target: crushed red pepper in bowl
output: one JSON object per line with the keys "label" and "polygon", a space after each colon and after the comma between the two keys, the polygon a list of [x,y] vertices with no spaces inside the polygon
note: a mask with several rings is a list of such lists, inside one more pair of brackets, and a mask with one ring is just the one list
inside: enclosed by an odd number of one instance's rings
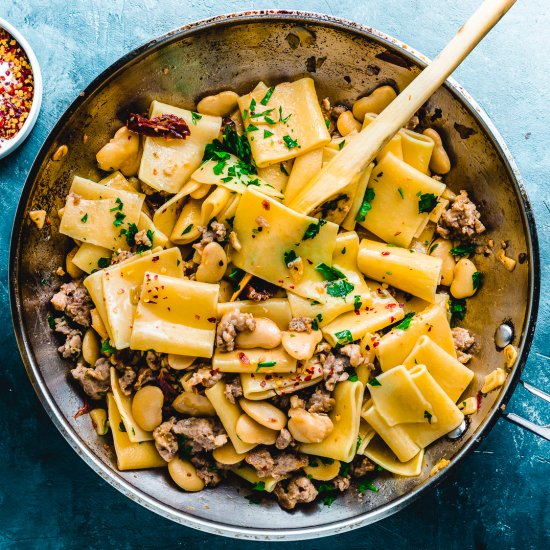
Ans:
{"label": "crushed red pepper in bowl", "polygon": [[25,51],[16,40],[5,30],[0,27],[0,142],[14,138],[23,127],[29,115],[32,106],[34,93],[34,81],[32,68],[28,57]]}

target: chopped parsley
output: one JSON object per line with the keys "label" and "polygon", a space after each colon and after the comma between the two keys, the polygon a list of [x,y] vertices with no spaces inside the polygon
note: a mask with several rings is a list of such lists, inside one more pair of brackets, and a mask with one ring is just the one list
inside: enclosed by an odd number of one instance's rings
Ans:
{"label": "chopped parsley", "polygon": [[277,363],[277,361],[266,361],[264,362],[259,362],[257,365],[257,367],[256,372],[257,372],[262,368],[269,368],[274,367]]}
{"label": "chopped parsley", "polygon": [[366,218],[368,211],[372,209],[371,203],[375,196],[375,191],[371,188],[367,188],[361,205],[359,210],[356,216],[356,222],[364,222]]}
{"label": "chopped parsley", "polygon": [[291,250],[287,252],[284,252],[284,261],[287,266],[298,259],[298,257],[295,251]]}
{"label": "chopped parsley", "polygon": [[313,330],[319,330],[319,322],[320,324],[323,320],[323,315],[320,313],[316,315],[317,316],[313,319],[312,320],[312,326]]}
{"label": "chopped parsley", "polygon": [[133,224],[129,224],[127,229],[125,228],[121,229],[120,234],[125,236],[127,243],[129,246],[133,246],[136,244],[135,239],[135,237],[138,232],[138,228],[136,224],[132,223]]}
{"label": "chopped parsley", "polygon": [[377,492],[379,491],[377,487],[375,486],[371,480],[364,480],[359,483],[357,487],[359,493],[363,494],[368,490],[372,491],[373,492]]}
{"label": "chopped parsley", "polygon": [[192,229],[194,225],[195,224],[190,224],[183,230],[181,235],[184,235],[190,232]]}
{"label": "chopped parsley", "polygon": [[110,258],[106,257],[100,257],[97,263],[99,268],[101,268],[101,269],[109,267],[111,260]]}
{"label": "chopped parsley", "polygon": [[115,220],[113,221],[113,225],[116,227],[120,227],[122,224],[126,216],[125,214],[119,211],[117,211],[115,215]]}
{"label": "chopped parsley", "polygon": [[335,333],[335,337],[337,338],[340,343],[345,343],[345,344],[354,342],[353,341],[353,337],[351,331],[346,329]]}
{"label": "chopped parsley", "polygon": [[116,198],[115,203],[118,205],[110,209],[111,212],[115,211],[119,211],[123,209],[123,203],[120,198]]}
{"label": "chopped parsley", "polygon": [[88,213],[86,213],[81,219],[82,222],[85,223],[87,222],[88,218]]}
{"label": "chopped parsley", "polygon": [[427,419],[429,424],[431,424],[432,419],[432,415],[428,410],[427,412],[425,409],[423,417]]}
{"label": "chopped parsley", "polygon": [[404,330],[408,329],[415,315],[415,312],[410,312],[405,315],[403,319],[399,324],[394,327],[396,329]]}
{"label": "chopped parsley", "polygon": [[49,325],[50,329],[54,330],[55,328],[55,318],[52,316],[48,316],[47,319],[47,321]]}
{"label": "chopped parsley", "polygon": [[274,110],[275,109],[268,109],[264,111],[257,113],[253,113],[249,116],[252,118],[266,117],[267,116],[271,114]]}
{"label": "chopped parsley", "polygon": [[334,487],[325,483],[321,483],[317,488],[322,501],[324,505],[329,506],[333,504],[336,499],[336,492]]}
{"label": "chopped parsley", "polygon": [[344,140],[338,144],[338,150],[340,151],[345,146],[346,140]]}
{"label": "chopped parsley", "polygon": [[243,278],[245,275],[245,271],[242,271],[244,270],[238,268],[234,268],[230,274],[229,273],[228,277],[232,283],[233,287],[235,291],[239,289],[240,283]]}
{"label": "chopped parsley", "polygon": [[419,213],[429,213],[436,207],[437,203],[437,196],[431,193],[418,193],[419,198],[418,205],[419,209]]}
{"label": "chopped parsley", "polygon": [[472,275],[473,286],[474,290],[478,290],[481,286],[483,282],[483,274],[480,272],[475,271]]}
{"label": "chopped parsley", "polygon": [[258,481],[252,486],[252,490],[259,491],[265,491],[265,482],[263,481]]}
{"label": "chopped parsley", "polygon": [[120,421],[119,426],[119,431],[124,432],[126,432],[127,431],[122,421]]}
{"label": "chopped parsley", "polygon": [[345,279],[341,279],[336,281],[332,281],[327,284],[327,291],[330,296],[337,297],[345,297],[355,289],[354,285]]}
{"label": "chopped parsley", "polygon": [[306,240],[311,239],[315,237],[319,234],[320,228],[328,222],[322,218],[320,218],[317,223],[311,223],[306,230],[303,237],[302,236],[302,240]]}
{"label": "chopped parsley", "polygon": [[382,384],[376,379],[378,378],[373,378],[367,383],[370,385],[374,387],[381,386]]}
{"label": "chopped parsley", "polygon": [[354,310],[356,311],[360,310],[360,309],[362,305],[361,296],[359,295],[355,295],[354,298]]}
{"label": "chopped parsley", "polygon": [[451,314],[451,322],[460,321],[464,319],[467,310],[466,303],[466,299],[458,299],[450,298],[448,303]]}
{"label": "chopped parsley", "polygon": [[348,463],[342,462],[339,469],[339,475],[343,477],[348,477],[350,472],[350,464]]}
{"label": "chopped parsley", "polygon": [[333,281],[346,278],[345,274],[333,267],[331,267],[323,263],[321,263],[314,268],[320,272],[325,279],[329,281]]}
{"label": "chopped parsley", "polygon": [[428,254],[430,255],[438,248],[439,244],[440,243],[434,243],[430,248]]}
{"label": "chopped parsley", "polygon": [[359,435],[358,434],[356,445],[356,453],[361,445],[362,441],[362,437]]}
{"label": "chopped parsley", "polygon": [[293,114],[289,114],[287,117],[283,117],[282,108],[280,105],[279,110],[279,122],[286,124],[292,115]]}
{"label": "chopped parsley", "polygon": [[223,132],[222,140],[215,139],[212,143],[206,145],[203,161],[219,158],[217,153],[224,152],[237,156],[241,161],[241,165],[246,167],[249,174],[256,174],[256,167],[253,165],[251,149],[246,134],[240,135],[231,126],[226,125]]}
{"label": "chopped parsley", "polygon": [[349,381],[354,382],[358,381],[358,376],[355,372],[354,374],[350,375],[348,379]]}
{"label": "chopped parsley", "polygon": [[245,131],[248,133],[250,132],[259,130],[260,129],[256,126],[252,124],[249,124],[246,129]]}
{"label": "chopped parsley", "polygon": [[178,454],[179,458],[183,459],[187,459],[191,458],[192,454],[192,448],[187,439],[183,434],[178,437]]}
{"label": "chopped parsley", "polygon": [[283,163],[281,163],[280,166],[280,171],[285,175],[286,175],[288,178],[289,174],[285,167]]}
{"label": "chopped parsley", "polygon": [[402,188],[398,188],[398,192],[400,195],[403,200],[404,198],[404,192]]}
{"label": "chopped parsley", "polygon": [[459,258],[475,254],[476,246],[472,244],[468,243],[464,243],[452,248],[450,251],[451,255]]}
{"label": "chopped parsley", "polygon": [[283,137],[283,142],[284,140],[285,146],[289,149],[291,149],[297,147],[299,148],[300,146],[298,144],[297,140],[293,139],[288,135],[287,135]]}
{"label": "chopped parsley", "polygon": [[202,115],[199,114],[195,112],[192,112],[191,114],[192,122],[195,126],[197,123],[197,121],[202,119]]}
{"label": "chopped parsley", "polygon": [[154,236],[153,231],[149,229],[146,233],[147,238],[148,238],[151,243],[151,245],[147,245],[142,243],[138,244],[136,248],[136,252],[139,254],[143,253],[143,252],[152,248]]}
{"label": "chopped parsley", "polygon": [[116,352],[116,348],[112,347],[108,338],[102,342],[101,352],[105,354],[111,354]]}
{"label": "chopped parsley", "polygon": [[263,98],[260,102],[262,105],[266,106],[270,99],[274,91],[275,91],[275,87],[270,87],[266,92],[265,96]]}
{"label": "chopped parsley", "polygon": [[264,139],[266,139],[274,135],[273,133],[267,130],[264,130],[264,134],[263,135]]}

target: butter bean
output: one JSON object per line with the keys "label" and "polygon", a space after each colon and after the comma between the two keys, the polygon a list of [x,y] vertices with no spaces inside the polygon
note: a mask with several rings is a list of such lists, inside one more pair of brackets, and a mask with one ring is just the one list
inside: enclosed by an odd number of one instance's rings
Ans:
{"label": "butter bean", "polygon": [[472,261],[466,258],[462,258],[455,266],[453,273],[453,280],[449,290],[454,298],[459,299],[470,297],[475,294],[473,275],[477,272],[477,268]]}
{"label": "butter bean", "polygon": [[347,135],[354,131],[359,132],[361,129],[361,124],[354,117],[352,111],[345,111],[337,118],[337,128],[339,133],[343,136]]}
{"label": "butter bean", "polygon": [[434,128],[428,128],[423,131],[423,135],[432,138],[435,144],[429,164],[429,168],[434,172],[441,175],[447,174],[451,170],[451,165],[449,157],[444,147],[439,133]]}
{"label": "butter bean", "polygon": [[246,457],[246,453],[242,454],[237,453],[232,443],[230,441],[224,445],[213,450],[212,454],[214,459],[218,462],[225,465],[234,465],[240,463]]}
{"label": "butter bean", "polygon": [[256,327],[254,331],[245,331],[238,334],[236,338],[236,343],[238,348],[245,349],[261,348],[266,349],[272,349],[280,345],[281,341],[281,332],[276,323],[268,318],[255,318]]}
{"label": "butter bean", "polygon": [[323,463],[321,459],[317,458],[316,461],[317,462],[315,466],[308,465],[308,466],[304,468],[304,472],[313,479],[321,481],[328,481],[333,479],[338,476],[341,464],[339,460],[334,460],[332,463],[328,464]]}
{"label": "butter bean", "polygon": [[215,410],[208,398],[205,396],[191,392],[186,391],[179,394],[172,403],[172,407],[178,412],[192,416],[196,416],[200,417],[205,416],[215,416],[216,414]]}
{"label": "butter bean", "polygon": [[198,102],[197,107],[197,113],[216,116],[228,116],[237,108],[238,94],[232,91],[224,91],[214,95],[207,96]]}
{"label": "butter bean", "polygon": [[140,428],[146,431],[152,431],[162,423],[162,409],[164,401],[164,397],[160,388],[156,386],[144,386],[134,395],[131,408],[134,419]]}
{"label": "butter bean", "polygon": [[242,398],[239,403],[244,412],[259,424],[270,429],[280,431],[286,426],[287,421],[287,417],[285,413],[273,405],[265,401],[254,401]]}
{"label": "butter bean", "polygon": [[355,102],[352,108],[353,114],[356,119],[360,121],[363,121],[367,113],[373,113],[380,114],[397,96],[395,90],[390,86],[382,86],[374,90],[370,95],[369,95],[359,99]]}
{"label": "butter bean", "polygon": [[110,171],[117,170],[124,168],[125,175],[133,175],[128,173],[131,164],[135,164],[135,160],[139,152],[139,136],[129,131],[127,127],[123,126],[117,131],[112,139],[97,152],[96,157],[100,170]]}
{"label": "butter bean", "polygon": [[204,487],[204,482],[197,476],[196,469],[189,461],[178,458],[175,458],[168,463],[168,470],[172,479],[178,486],[186,491],[193,492],[201,491]]}
{"label": "butter bean", "polygon": [[201,262],[197,269],[196,276],[196,280],[200,282],[213,283],[217,283],[222,279],[227,267],[227,256],[222,246],[216,242],[211,242],[205,246],[202,252]]}
{"label": "butter bean", "polygon": [[90,365],[94,365],[97,360],[100,356],[100,344],[95,332],[93,329],[88,329],[85,334],[82,341],[82,354],[85,361]]}
{"label": "butter bean", "polygon": [[322,339],[322,332],[319,330],[308,332],[282,332],[282,338],[281,343],[287,353],[298,360],[306,360],[311,358],[315,351],[316,346]]}
{"label": "butter bean", "polygon": [[288,429],[295,440],[304,443],[318,443],[324,440],[332,431],[334,426],[331,420],[328,416],[315,413],[311,413],[301,408],[296,408],[289,411],[290,420],[288,422]]}
{"label": "butter bean", "polygon": [[246,414],[242,414],[237,421],[235,428],[236,433],[243,442],[253,444],[258,444],[273,445],[278,437],[278,433],[274,430],[264,427]]}

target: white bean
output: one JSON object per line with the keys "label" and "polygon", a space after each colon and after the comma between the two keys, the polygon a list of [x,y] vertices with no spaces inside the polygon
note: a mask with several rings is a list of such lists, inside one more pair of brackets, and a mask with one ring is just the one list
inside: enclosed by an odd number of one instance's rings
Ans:
{"label": "white bean", "polygon": [[204,482],[197,476],[196,469],[189,461],[178,458],[175,458],[168,463],[168,470],[171,477],[178,486],[186,491],[193,492],[201,491],[204,487]]}
{"label": "white bean", "polygon": [[191,392],[181,392],[175,399],[172,404],[172,407],[178,412],[192,416],[196,416],[200,417],[205,416],[215,416],[216,412],[209,399],[205,396]]}
{"label": "white bean", "polygon": [[369,95],[359,99],[355,102],[352,109],[354,117],[359,121],[363,121],[367,113],[371,113],[380,114],[397,96],[395,90],[390,86],[385,85],[376,89]]}
{"label": "white bean", "polygon": [[285,413],[273,405],[265,401],[254,401],[242,398],[239,403],[244,412],[250,416],[255,421],[261,425],[274,430],[281,431],[286,425],[287,421],[287,417]]}
{"label": "white bean", "polygon": [[228,116],[237,108],[239,95],[232,91],[224,91],[215,95],[207,96],[197,103],[197,113],[216,116]]}
{"label": "white bean", "polygon": [[156,386],[144,386],[136,392],[133,398],[131,408],[134,419],[140,428],[146,431],[152,431],[162,423],[162,409],[164,402],[164,396],[162,390]]}
{"label": "white bean", "polygon": [[258,444],[273,445],[278,437],[278,433],[274,430],[265,427],[258,423],[246,414],[242,414],[237,421],[235,429],[237,435],[243,442],[253,444]]}
{"label": "white bean", "polygon": [[429,248],[430,255],[436,257],[441,258],[442,262],[441,279],[440,284],[446,286],[451,286],[454,276],[454,272],[456,261],[450,252],[453,247],[452,241],[445,239],[436,239]]}
{"label": "white bean", "polygon": [[328,481],[333,479],[338,476],[341,464],[339,460],[333,460],[333,462],[325,464],[320,458],[316,458],[316,465],[314,466],[309,465],[304,468],[304,472],[313,479],[321,481]]}
{"label": "white bean", "polygon": [[474,278],[473,276],[477,271],[475,264],[470,260],[466,258],[462,258],[455,266],[453,273],[453,280],[449,290],[454,298],[459,299],[470,297],[474,295],[476,291],[474,287]]}
{"label": "white bean", "polygon": [[111,171],[122,169],[123,165],[130,166],[138,155],[139,147],[139,136],[129,131],[127,127],[123,126],[117,131],[112,139],[97,152],[96,157],[100,170]]}
{"label": "white bean", "polygon": [[322,332],[319,330],[308,332],[290,332],[286,331],[282,332],[282,338],[281,343],[286,352],[293,357],[299,360],[308,360],[313,356],[317,345],[322,339]]}
{"label": "white bean", "polygon": [[288,429],[295,440],[304,443],[318,443],[324,440],[332,431],[334,426],[331,420],[328,416],[315,413],[311,413],[301,408],[296,408],[289,411],[290,420],[288,422]]}
{"label": "white bean", "polygon": [[254,331],[244,331],[238,334],[236,340],[237,347],[243,349],[251,349],[255,348],[272,349],[280,345],[281,341],[281,332],[276,323],[270,319],[261,317],[256,319],[255,317],[256,327]]}
{"label": "white bean", "polygon": [[339,133],[343,136],[345,136],[353,132],[359,132],[361,129],[361,123],[357,121],[351,111],[345,111],[337,118],[337,128]]}
{"label": "white bean", "polygon": [[213,450],[212,454],[214,459],[218,462],[225,465],[234,465],[240,463],[246,457],[246,453],[242,454],[237,453],[232,443],[229,440],[226,444]]}
{"label": "white bean", "polygon": [[85,361],[90,365],[94,365],[100,356],[100,343],[98,339],[94,330],[90,328],[86,332],[83,338],[82,343],[82,354]]}
{"label": "white bean", "polygon": [[449,157],[444,147],[439,133],[434,128],[428,128],[423,131],[423,135],[430,137],[435,143],[430,160],[429,167],[431,170],[437,174],[443,175],[448,173],[451,169],[451,165]]}
{"label": "white bean", "polygon": [[216,242],[211,242],[205,246],[202,252],[201,262],[197,269],[196,276],[196,280],[200,282],[213,283],[217,283],[222,279],[227,267],[227,256],[222,246]]}

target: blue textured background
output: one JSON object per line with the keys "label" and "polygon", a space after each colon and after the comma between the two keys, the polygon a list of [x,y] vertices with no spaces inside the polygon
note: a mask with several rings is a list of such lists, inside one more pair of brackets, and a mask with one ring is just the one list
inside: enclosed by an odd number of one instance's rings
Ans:
{"label": "blue textured background", "polygon": [[[291,0],[285,1],[177,0],[0,0],[0,16],[15,24],[29,39],[40,61],[45,82],[43,109],[31,137],[13,156],[0,161],[0,399],[0,548],[198,548],[205,544],[215,548],[236,548],[247,544],[211,536],[173,524],[139,507],[102,481],[75,454],[47,418],[28,381],[14,341],[9,312],[7,267],[11,226],[20,191],[32,161],[46,135],[66,107],[96,75],[129,50],[181,24],[221,13],[264,8],[302,9],[333,14],[379,28],[433,57],[481,0]],[[550,444],[501,420],[477,451],[458,467],[444,484],[399,514],[364,529],[334,538],[302,543],[287,543],[288,548],[411,548],[548,548],[550,543]],[[534,206],[541,244],[543,281],[537,334],[523,378],[550,391],[550,279],[548,275],[550,251],[550,171],[549,126],[550,86],[548,48],[550,33],[550,5],[548,0],[520,1],[454,75],[489,113],[516,157]],[[550,408],[519,388],[508,409],[542,423],[550,421]]]}

